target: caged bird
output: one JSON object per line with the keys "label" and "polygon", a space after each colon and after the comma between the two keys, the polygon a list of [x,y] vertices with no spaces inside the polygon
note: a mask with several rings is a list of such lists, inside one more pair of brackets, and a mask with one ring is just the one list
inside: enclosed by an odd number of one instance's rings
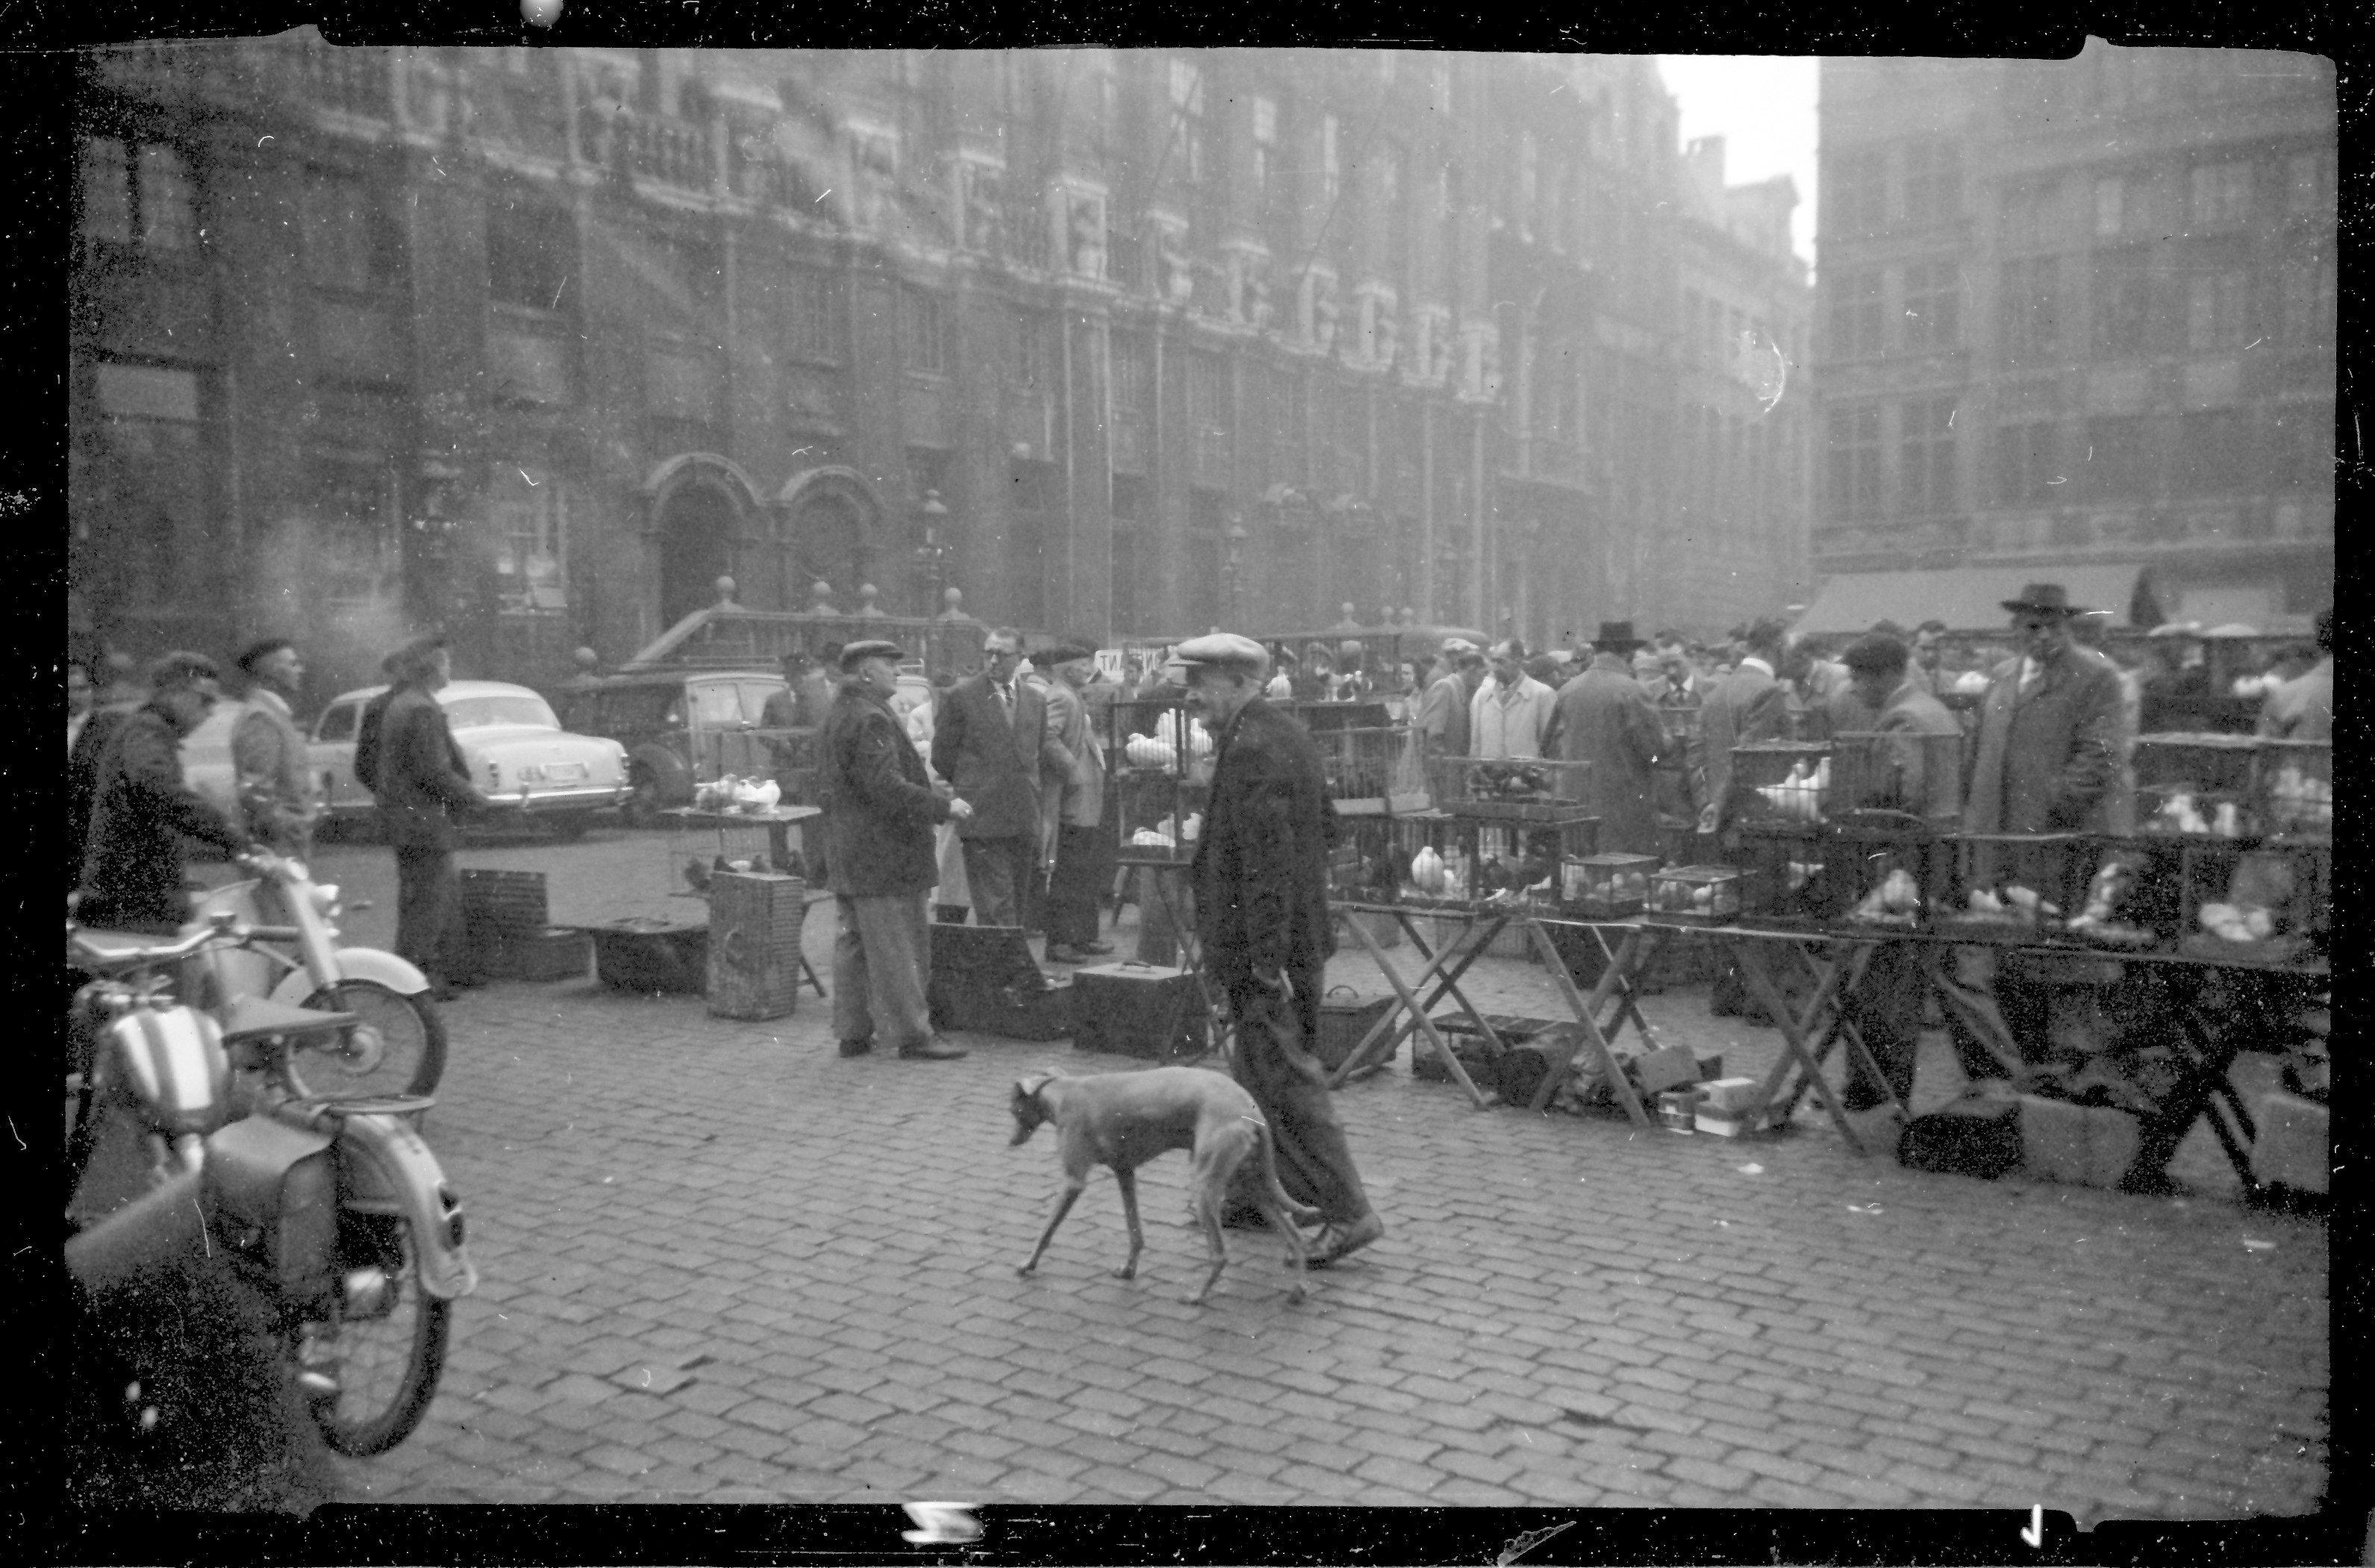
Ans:
{"label": "caged bird", "polygon": [[683,878],[695,892],[704,892],[708,890],[713,875],[711,868],[696,858],[688,861],[683,869]]}

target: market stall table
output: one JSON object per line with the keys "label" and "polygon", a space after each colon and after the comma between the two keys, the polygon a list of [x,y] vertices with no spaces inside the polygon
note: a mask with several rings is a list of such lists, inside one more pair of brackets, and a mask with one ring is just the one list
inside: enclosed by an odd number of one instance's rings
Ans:
{"label": "market stall table", "polygon": [[[766,835],[768,866],[781,871],[801,864],[789,847],[790,828],[822,817],[822,808],[815,806],[776,806],[752,810],[717,810],[696,808],[669,808],[663,814],[682,830],[710,829],[716,836],[715,859],[725,861],[745,857],[733,854],[728,833],[762,828]],[[672,896],[705,898],[699,886],[676,886],[677,862],[684,853],[672,833],[669,856]],[[803,976],[821,998],[828,994],[803,950],[800,961]],[[805,904],[811,906],[833,896],[828,890],[809,885],[805,893]]]}

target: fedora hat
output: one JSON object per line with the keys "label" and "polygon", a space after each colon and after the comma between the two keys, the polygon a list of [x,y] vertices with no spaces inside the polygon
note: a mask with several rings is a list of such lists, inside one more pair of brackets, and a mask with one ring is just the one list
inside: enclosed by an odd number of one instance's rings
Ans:
{"label": "fedora hat", "polygon": [[1633,622],[1627,620],[1601,622],[1593,644],[1595,648],[1611,650],[1637,648],[1646,645],[1646,640],[1635,636]]}
{"label": "fedora hat", "polygon": [[2016,612],[2048,613],[2067,617],[2083,612],[2081,607],[2070,603],[2064,585],[2050,583],[2037,583],[2026,585],[2017,597],[2000,602],[2006,610]]}

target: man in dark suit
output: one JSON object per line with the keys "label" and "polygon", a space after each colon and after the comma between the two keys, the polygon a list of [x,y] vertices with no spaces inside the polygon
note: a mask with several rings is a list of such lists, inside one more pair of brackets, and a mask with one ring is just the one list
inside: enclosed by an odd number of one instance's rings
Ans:
{"label": "man in dark suit", "polygon": [[1367,1199],[1332,1105],[1324,1070],[1307,1044],[1316,1033],[1324,965],[1334,941],[1328,902],[1328,863],[1337,827],[1318,754],[1307,732],[1261,697],[1264,658],[1259,643],[1233,634],[1216,633],[1180,644],[1176,654],[1188,666],[1191,698],[1216,740],[1216,755],[1205,824],[1190,870],[1203,966],[1224,992],[1238,1032],[1234,1071],[1270,1125],[1280,1180],[1291,1197],[1320,1210],[1325,1225],[1310,1256],[1314,1267],[1332,1263],[1376,1241],[1385,1229]]}
{"label": "man in dark suit", "polygon": [[999,629],[985,639],[986,670],[952,687],[934,718],[931,766],[973,809],[972,817],[958,823],[966,877],[976,924],[1021,926],[1021,897],[1036,863],[1041,825],[1039,776],[1043,767],[1060,778],[1071,776],[1074,760],[1046,731],[1045,692],[1033,683],[1016,680],[1022,639],[1012,630]]}
{"label": "man in dark suit", "polygon": [[1789,726],[1788,695],[1776,678],[1782,656],[1786,631],[1780,622],[1767,619],[1757,621],[1745,631],[1746,651],[1731,674],[1719,680],[1703,703],[1701,723],[1706,772],[1701,830],[1719,834],[1731,819],[1731,749],[1736,745],[1786,737]]}
{"label": "man in dark suit", "polygon": [[219,698],[218,666],[200,654],[178,653],[164,655],[151,670],[152,695],[145,705],[122,716],[107,735],[93,774],[93,796],[77,918],[89,927],[170,933],[189,917],[182,839],[194,838],[230,855],[247,848],[247,835],[185,784],[180,755],[181,742],[210,712]]}
{"label": "man in dark suit", "polygon": [[431,976],[437,1000],[452,1000],[455,986],[477,984],[476,967],[466,955],[458,877],[452,856],[458,841],[457,817],[486,800],[472,783],[436,693],[450,680],[450,656],[441,638],[423,638],[405,646],[391,660],[396,685],[381,724],[376,761],[377,798],[398,874],[396,951]]}
{"label": "man in dark suit", "polygon": [[967,1055],[932,1032],[927,998],[930,936],[926,899],[937,875],[932,828],[943,820],[965,821],[972,814],[966,800],[946,798],[931,786],[917,751],[889,706],[902,652],[894,643],[870,640],[849,643],[839,655],[847,678],[828,713],[820,738],[819,789],[822,798],[829,880],[839,912],[834,950],[834,1028],[843,1057],[868,1054],[879,1025],[893,1033],[902,1058],[940,1060]]}

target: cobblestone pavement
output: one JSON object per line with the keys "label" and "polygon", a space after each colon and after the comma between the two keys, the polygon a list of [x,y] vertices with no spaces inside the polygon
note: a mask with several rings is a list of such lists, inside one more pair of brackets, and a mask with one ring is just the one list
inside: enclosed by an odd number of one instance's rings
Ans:
{"label": "cobblestone pavement", "polygon": [[[2215,1156],[2190,1147],[2177,1168],[2199,1184],[2184,1199],[1914,1173],[1810,1126],[1759,1143],[1635,1129],[1620,1119],[1474,1110],[1454,1086],[1413,1081],[1407,1061],[1339,1093],[1340,1111],[1388,1234],[1288,1304],[1274,1245],[1242,1232],[1211,1305],[1181,1305],[1203,1256],[1172,1158],[1143,1173],[1148,1248],[1136,1281],[1111,1277],[1126,1247],[1117,1193],[1101,1172],[1033,1279],[1016,1277],[1057,1185],[1049,1140],[1010,1149],[1007,1086],[1031,1067],[1119,1070],[1130,1061],[974,1036],[964,1061],[841,1060],[812,993],[792,1017],[759,1024],[711,1019],[698,998],[639,996],[569,983],[493,984],[448,1008],[455,1052],[427,1134],[467,1204],[481,1289],[459,1306],[449,1371],[419,1433],[382,1460],[339,1464],[352,1499],[399,1501],[896,1501],[2050,1507],[2081,1519],[2297,1515],[2311,1509],[2327,1483],[2327,1243],[2322,1222],[2244,1210]],[[601,830],[581,845],[472,850],[465,863],[547,870],[555,920],[600,920],[663,902],[673,875],[668,836]],[[1769,1064],[1778,1036],[1707,1016],[1704,986],[1648,999],[1652,1024],[1743,1072]],[[329,847],[318,871],[377,900],[348,934],[384,945],[395,909],[386,850]],[[1487,961],[1478,999],[1517,1012],[1552,1010],[1541,975],[1518,961]],[[1958,1087],[1949,1053],[1923,1058],[1924,1103]],[[1330,978],[1378,988],[1366,960],[1340,958]],[[821,968],[830,919],[819,913],[807,934]]]}

